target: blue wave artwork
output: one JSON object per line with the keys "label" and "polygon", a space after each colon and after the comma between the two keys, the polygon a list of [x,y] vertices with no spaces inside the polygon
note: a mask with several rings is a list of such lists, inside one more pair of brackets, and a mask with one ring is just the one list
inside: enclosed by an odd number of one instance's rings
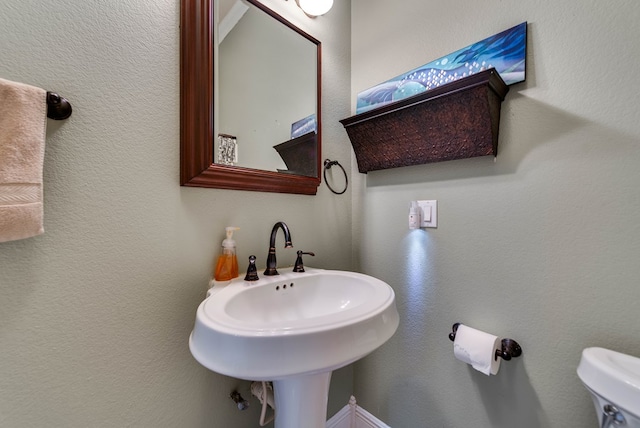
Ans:
{"label": "blue wave artwork", "polygon": [[316,114],[313,114],[292,124],[291,133],[291,139],[293,139],[311,132],[317,132]]}
{"label": "blue wave artwork", "polygon": [[357,97],[356,113],[358,114],[432,89],[490,68],[495,68],[507,85],[525,81],[526,47],[526,33],[527,21],[518,25],[473,44],[359,93]]}

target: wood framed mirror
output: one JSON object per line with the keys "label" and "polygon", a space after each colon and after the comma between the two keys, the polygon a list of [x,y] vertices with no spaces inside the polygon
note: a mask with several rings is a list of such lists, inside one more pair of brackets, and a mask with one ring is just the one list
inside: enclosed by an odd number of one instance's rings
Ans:
{"label": "wood framed mirror", "polygon": [[[214,13],[217,0],[181,0],[180,90],[181,94],[180,117],[181,123],[180,162],[181,166],[180,181],[182,186],[228,189],[315,195],[321,180],[321,136],[322,132],[321,119],[321,43],[317,40],[256,0],[243,0],[262,11],[280,24],[285,26],[309,41],[316,47],[316,143],[315,176],[310,176],[215,163],[214,158],[214,145],[218,132],[215,128],[215,109],[216,104],[214,78],[217,42]],[[274,100],[261,100],[267,108],[274,108]],[[272,141],[274,147],[283,141]]]}

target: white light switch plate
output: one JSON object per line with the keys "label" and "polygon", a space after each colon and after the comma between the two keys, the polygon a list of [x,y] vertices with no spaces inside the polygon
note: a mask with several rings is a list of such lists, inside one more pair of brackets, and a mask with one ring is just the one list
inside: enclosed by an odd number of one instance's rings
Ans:
{"label": "white light switch plate", "polygon": [[422,217],[420,228],[437,228],[437,200],[422,200],[417,202],[422,211]]}

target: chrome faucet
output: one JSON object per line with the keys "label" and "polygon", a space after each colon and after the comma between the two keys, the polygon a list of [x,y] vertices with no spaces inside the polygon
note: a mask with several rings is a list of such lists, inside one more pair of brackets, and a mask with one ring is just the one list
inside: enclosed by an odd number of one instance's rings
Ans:
{"label": "chrome faucet", "polygon": [[280,275],[277,271],[276,253],[275,244],[277,232],[280,227],[283,230],[285,239],[285,248],[289,248],[293,247],[291,240],[291,236],[287,225],[283,222],[277,222],[273,227],[270,238],[270,242],[269,251],[266,264],[266,270],[264,271],[264,275],[272,276],[273,275]]}

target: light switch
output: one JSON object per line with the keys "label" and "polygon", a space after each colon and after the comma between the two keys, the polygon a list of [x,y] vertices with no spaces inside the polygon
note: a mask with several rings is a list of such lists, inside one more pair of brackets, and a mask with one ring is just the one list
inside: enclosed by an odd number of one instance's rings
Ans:
{"label": "light switch", "polygon": [[437,228],[437,200],[422,200],[417,202],[422,211],[421,221],[420,228]]}
{"label": "light switch", "polygon": [[[422,218],[424,223],[428,223],[432,221],[431,220],[432,214],[431,216],[432,207],[429,205],[424,205],[420,208],[422,208]],[[421,223],[421,227],[425,227],[422,225]]]}

